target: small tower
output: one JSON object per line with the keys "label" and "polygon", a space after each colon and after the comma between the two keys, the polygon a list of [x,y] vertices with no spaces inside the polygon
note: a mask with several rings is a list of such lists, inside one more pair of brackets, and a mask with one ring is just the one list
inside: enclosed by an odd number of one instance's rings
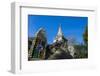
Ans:
{"label": "small tower", "polygon": [[61,27],[61,23],[58,29],[58,32],[56,36],[56,37],[53,42],[60,41],[63,39],[63,35]]}

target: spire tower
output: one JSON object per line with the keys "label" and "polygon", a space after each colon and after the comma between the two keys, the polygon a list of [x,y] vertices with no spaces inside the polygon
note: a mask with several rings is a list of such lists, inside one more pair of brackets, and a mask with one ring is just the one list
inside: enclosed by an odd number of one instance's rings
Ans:
{"label": "spire tower", "polygon": [[63,35],[61,27],[61,23],[58,29],[58,32],[54,41],[52,42],[61,41],[62,39]]}

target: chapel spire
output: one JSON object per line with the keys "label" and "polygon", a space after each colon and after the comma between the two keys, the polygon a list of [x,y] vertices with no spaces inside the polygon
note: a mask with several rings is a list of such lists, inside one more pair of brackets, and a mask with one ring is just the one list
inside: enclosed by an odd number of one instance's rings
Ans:
{"label": "chapel spire", "polygon": [[60,24],[58,29],[58,33],[57,33],[56,37],[53,42],[60,41],[62,40],[63,35],[61,27],[61,24]]}

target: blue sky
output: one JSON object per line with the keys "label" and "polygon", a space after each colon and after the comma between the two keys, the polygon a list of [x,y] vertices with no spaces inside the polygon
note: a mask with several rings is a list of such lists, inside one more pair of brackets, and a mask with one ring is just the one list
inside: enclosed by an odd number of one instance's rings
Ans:
{"label": "blue sky", "polygon": [[66,38],[71,36],[75,38],[78,43],[83,43],[83,35],[85,28],[88,24],[88,17],[83,17],[69,16],[52,16],[48,15],[50,16],[44,15],[28,15],[28,36],[30,37],[34,37],[34,35],[38,30],[38,29],[42,27],[43,28],[45,29],[48,43],[52,43],[55,38],[56,34],[57,36],[58,28],[60,25],[61,24],[62,31],[64,35]]}

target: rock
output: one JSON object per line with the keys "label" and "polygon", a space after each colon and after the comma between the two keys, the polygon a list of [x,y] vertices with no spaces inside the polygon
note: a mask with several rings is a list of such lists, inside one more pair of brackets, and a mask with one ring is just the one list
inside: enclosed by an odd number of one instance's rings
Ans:
{"label": "rock", "polygon": [[52,55],[47,59],[51,59],[49,60],[53,59],[70,59],[74,58],[70,55],[71,54],[61,49],[60,49],[58,50]]}
{"label": "rock", "polygon": [[46,33],[44,29],[42,28],[40,28],[35,35],[34,39],[33,39],[31,47],[29,51],[29,58],[37,58],[44,59],[45,58],[45,54],[47,42]]}
{"label": "rock", "polygon": [[69,44],[68,49],[70,53],[70,55],[74,57],[75,51],[75,50],[74,46],[70,45]]}
{"label": "rock", "polygon": [[68,39],[64,37],[63,32],[62,34],[61,25],[58,30],[57,36],[56,37],[53,43],[51,44],[47,44],[46,31],[42,28],[39,29],[35,35],[34,39],[32,40],[31,38],[29,41],[31,45],[32,46],[29,46],[28,56],[28,60],[42,60],[46,59],[44,60],[49,59],[70,59],[74,58],[74,51],[75,51],[73,46],[69,46],[68,43]]}

